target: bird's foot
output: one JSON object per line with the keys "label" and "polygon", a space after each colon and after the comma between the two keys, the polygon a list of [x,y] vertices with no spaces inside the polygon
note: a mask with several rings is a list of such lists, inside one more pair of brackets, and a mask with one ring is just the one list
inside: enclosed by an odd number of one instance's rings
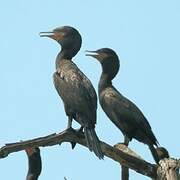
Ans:
{"label": "bird's foot", "polygon": [[67,127],[65,131],[74,131],[74,129],[70,126],[71,127]]}
{"label": "bird's foot", "polygon": [[[66,130],[67,131],[71,131],[76,132],[75,128],[74,130],[70,125],[70,127],[68,126]],[[76,142],[70,142],[72,150],[73,149],[74,149],[76,145]]]}
{"label": "bird's foot", "polygon": [[129,143],[123,142],[124,143],[119,143],[124,145],[127,146],[128,146]]}
{"label": "bird's foot", "polygon": [[116,144],[115,143],[114,147],[122,146],[125,147],[123,146],[129,147],[127,146],[129,145],[124,142],[120,142]]}
{"label": "bird's foot", "polygon": [[82,127],[78,129],[75,129],[76,132],[81,134],[82,132],[83,134],[83,127]]}
{"label": "bird's foot", "polygon": [[74,149],[76,145],[76,142],[70,142],[71,144],[71,148]]}
{"label": "bird's foot", "polygon": [[[78,129],[73,129],[76,133],[81,134],[83,133],[83,127],[82,127]],[[76,142],[71,142],[71,146],[73,150],[74,149],[76,145]]]}
{"label": "bird's foot", "polygon": [[[76,130],[71,127],[67,127],[63,132],[63,133],[72,131],[73,132]],[[63,142],[59,143],[59,145],[63,144],[61,143]],[[62,133],[62,132],[61,131],[61,133]],[[71,143],[71,142],[70,141],[70,143]]]}

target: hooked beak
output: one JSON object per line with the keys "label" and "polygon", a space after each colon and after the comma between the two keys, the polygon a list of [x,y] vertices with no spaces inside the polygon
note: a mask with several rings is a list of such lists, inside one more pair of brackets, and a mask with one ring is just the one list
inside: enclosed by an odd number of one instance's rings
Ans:
{"label": "hooked beak", "polygon": [[39,33],[40,37],[48,37],[53,39],[57,41],[59,41],[63,39],[64,38],[64,34],[60,32],[52,31],[48,32],[41,32]]}
{"label": "hooked beak", "polygon": [[41,32],[39,33],[40,37],[50,37],[55,33],[53,32]]}
{"label": "hooked beak", "polygon": [[86,50],[85,53],[86,51],[86,56],[90,56],[96,58],[97,60],[99,56],[100,56],[97,51],[90,51]]}

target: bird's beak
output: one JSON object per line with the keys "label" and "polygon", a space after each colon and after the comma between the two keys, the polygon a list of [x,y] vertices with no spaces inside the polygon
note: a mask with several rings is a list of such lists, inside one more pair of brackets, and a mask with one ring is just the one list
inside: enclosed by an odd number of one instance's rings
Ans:
{"label": "bird's beak", "polygon": [[41,32],[39,33],[40,37],[50,37],[55,33],[53,32]]}
{"label": "bird's beak", "polygon": [[95,58],[98,59],[99,59],[99,55],[100,56],[97,51],[90,51],[86,50],[86,52],[85,50],[86,56],[90,56]]}
{"label": "bird's beak", "polygon": [[39,33],[40,37],[48,37],[53,39],[57,41],[59,41],[63,39],[64,38],[64,34],[60,32],[50,31],[52,32],[41,32]]}

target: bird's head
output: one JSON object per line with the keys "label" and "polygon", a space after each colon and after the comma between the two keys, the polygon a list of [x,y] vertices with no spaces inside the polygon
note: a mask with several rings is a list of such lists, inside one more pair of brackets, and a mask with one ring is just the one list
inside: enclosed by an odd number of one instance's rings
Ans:
{"label": "bird's head", "polygon": [[119,59],[117,55],[112,49],[108,48],[103,48],[99,49],[95,51],[86,51],[86,56],[90,56],[96,59],[100,62],[102,66],[103,72],[109,74],[114,78],[117,73],[119,69]]}
{"label": "bird's head", "polygon": [[68,26],[64,26],[56,28],[52,31],[48,32],[40,32],[40,36],[43,37],[48,37],[56,41],[61,45],[62,49],[62,50],[67,51],[71,53],[72,57],[76,55],[80,48],[82,43],[82,39],[80,34],[75,28]]}

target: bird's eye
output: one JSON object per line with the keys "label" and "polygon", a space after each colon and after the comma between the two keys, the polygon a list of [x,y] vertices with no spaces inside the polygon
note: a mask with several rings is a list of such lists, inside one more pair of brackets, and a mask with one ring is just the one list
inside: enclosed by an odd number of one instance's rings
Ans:
{"label": "bird's eye", "polygon": [[63,38],[64,36],[65,38],[69,36],[69,34],[64,32],[63,34]]}

